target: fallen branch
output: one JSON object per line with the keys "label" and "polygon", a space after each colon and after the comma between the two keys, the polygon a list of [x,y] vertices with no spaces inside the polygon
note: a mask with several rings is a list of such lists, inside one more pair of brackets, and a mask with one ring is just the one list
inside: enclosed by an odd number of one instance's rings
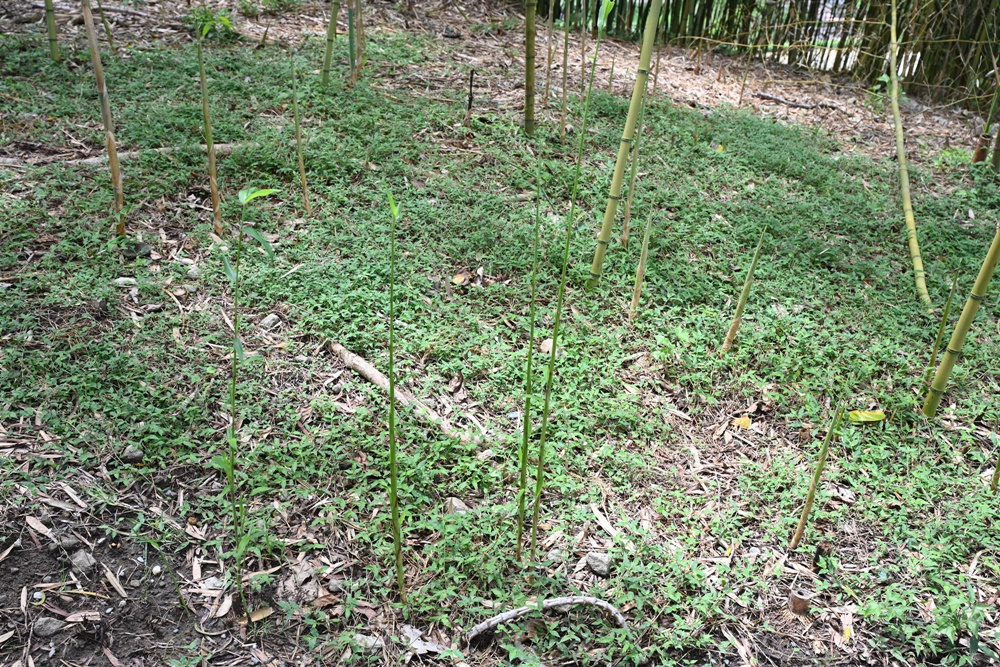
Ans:
{"label": "fallen branch", "polygon": [[784,104],[796,108],[806,109],[825,108],[840,110],[839,106],[826,102],[819,102],[811,104],[801,103],[789,100],[773,95],[761,92],[758,92],[754,95],[759,98]]}
{"label": "fallen branch", "polygon": [[[628,624],[623,615],[611,604],[598,598],[585,596],[569,596],[544,600],[541,604],[541,609],[546,610],[561,606],[583,604],[597,607],[608,613],[620,627],[628,631]],[[502,624],[539,610],[539,606],[529,605],[499,614],[476,625],[465,636],[466,641],[470,642],[478,636],[493,629]]]}
{"label": "fallen branch", "polygon": [[[395,392],[396,402],[405,407],[412,407],[414,413],[418,419],[428,424],[436,426],[448,437],[455,438],[468,443],[479,443],[482,439],[482,435],[471,433],[454,428],[449,422],[423,403],[397,386]],[[387,377],[379,371],[368,361],[337,343],[328,343],[330,351],[339,357],[346,366],[374,384],[385,392],[388,392],[389,382]]]}
{"label": "fallen branch", "polygon": [[[63,160],[57,157],[46,159],[24,161],[13,158],[0,158],[0,166],[17,167],[23,167],[56,163],[60,162],[68,166],[91,165],[104,165],[107,161],[107,154],[105,153],[94,157],[69,160]],[[183,146],[181,147],[165,147],[124,152],[118,154],[118,159],[132,159],[145,154],[159,154],[164,155],[195,148],[194,146]],[[216,155],[228,155],[241,148],[260,147],[255,143],[240,143],[236,144],[215,144]],[[198,145],[197,149],[203,152],[207,151],[207,145]]]}

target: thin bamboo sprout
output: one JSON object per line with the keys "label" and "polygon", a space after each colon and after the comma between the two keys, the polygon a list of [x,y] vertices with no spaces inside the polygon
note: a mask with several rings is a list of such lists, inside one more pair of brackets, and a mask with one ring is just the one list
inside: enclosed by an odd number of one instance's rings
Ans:
{"label": "thin bamboo sprout", "polygon": [[117,152],[113,121],[99,49],[89,0],[81,0],[85,25],[97,86],[105,134],[109,165],[114,192],[114,202],[116,217],[116,223],[115,230],[117,235],[121,236],[125,234],[125,222],[123,213],[124,201],[122,178]]}
{"label": "thin bamboo sprout", "polygon": [[992,166],[995,172],[1000,172],[1000,130],[998,130],[994,145],[993,150],[991,161]]}
{"label": "thin bamboo sprout", "polygon": [[546,43],[547,52],[546,61],[546,79],[543,104],[546,108],[548,107],[552,66],[553,42],[552,36],[554,20],[554,6],[555,0],[549,0],[548,11],[548,21]]}
{"label": "thin bamboo sprout", "polygon": [[640,104],[640,109],[635,140],[632,151],[629,182],[625,208],[623,232],[621,238],[621,242],[626,248],[628,243],[631,215],[631,211],[634,194],[636,177],[640,154],[639,149],[643,131],[644,113],[646,102],[645,96]]}
{"label": "thin bamboo sprout", "polygon": [[614,95],[614,78],[615,62],[615,58],[613,55],[612,62],[610,67],[609,80],[609,93]]}
{"label": "thin bamboo sprout", "polygon": [[108,42],[113,55],[117,58],[119,55],[111,32],[109,23],[105,15],[101,0],[97,0],[98,12],[105,31]]}
{"label": "thin bamboo sprout", "polygon": [[998,489],[998,483],[1000,483],[1000,459],[999,457],[993,473],[990,486],[991,493],[995,495]]}
{"label": "thin bamboo sprout", "polygon": [[648,254],[648,247],[650,236],[652,216],[652,211],[650,211],[646,222],[640,257],[636,275],[635,282],[629,315],[629,321],[633,322],[637,315],[637,310],[641,294],[644,278]]}
{"label": "thin bamboo sprout", "polygon": [[203,35],[199,35],[197,45],[203,113],[203,134],[207,148],[209,179],[213,216],[213,229],[216,235],[221,236],[224,232],[224,227],[222,222],[221,205],[217,177],[216,156],[214,144],[210,111],[207,88],[207,80],[202,48]]}
{"label": "thin bamboo sprout", "polygon": [[356,35],[357,59],[358,69],[363,68],[367,60],[366,40],[365,36],[363,16],[363,0],[355,0],[356,8],[356,14],[357,28]]}
{"label": "thin bamboo sprout", "polygon": [[931,375],[936,365],[937,356],[945,330],[946,325],[954,295],[957,287],[957,274],[953,279],[952,285],[944,309],[938,331],[933,345],[931,349],[930,359],[926,369],[924,380],[924,385],[930,386],[931,379]]}
{"label": "thin bamboo sprout", "polygon": [[609,196],[599,237],[596,247],[587,287],[592,289],[597,283],[601,274],[604,257],[610,241],[611,231],[620,198],[624,172],[632,144],[635,139],[635,131],[639,113],[639,109],[647,87],[653,44],[662,0],[651,0],[652,4],[647,18],[641,50],[639,66],[623,134],[618,150]]}
{"label": "thin bamboo sprout", "polygon": [[[597,64],[603,27],[600,27],[592,64],[588,91],[585,97],[573,183],[570,200],[570,209],[566,222],[566,229],[559,289],[552,332],[552,343],[547,368],[537,461],[530,545],[530,558],[534,560],[537,542],[537,533],[544,480],[545,447],[547,438],[555,364],[567,277],[570,252],[583,158],[583,150],[586,137],[592,88]],[[606,25],[607,15],[614,4],[609,0],[604,0],[601,21]]]}
{"label": "thin bamboo sprout", "polygon": [[823,472],[827,458],[830,444],[843,416],[843,407],[840,406],[834,416],[833,422],[827,433],[821,448],[817,465],[809,488],[805,505],[794,535],[789,546],[790,551],[795,549],[799,544],[803,535],[815,498],[815,493]]}
{"label": "thin bamboo sprout", "polygon": [[661,55],[662,49],[662,37],[660,42],[657,46],[656,67],[654,73],[653,84],[651,89],[650,94],[655,94],[660,66]]}
{"label": "thin bamboo sprout", "polygon": [[302,150],[302,138],[297,91],[296,70],[294,62],[294,57],[290,54],[292,77],[293,111],[293,115],[295,130],[295,138],[298,166],[302,191],[304,208],[307,215],[311,215],[312,210],[309,198],[309,194]]}
{"label": "thin bamboo sprout", "polygon": [[526,507],[528,455],[531,432],[531,399],[533,391],[533,358],[535,335],[536,313],[541,216],[541,200],[542,196],[540,158],[536,156],[536,203],[533,248],[533,260],[529,312],[529,333],[527,357],[525,371],[525,401],[523,415],[523,427],[521,447],[519,453],[519,487],[517,529],[515,545],[515,559],[521,562],[524,521]]}
{"label": "thin bamboo sprout", "polygon": [[321,85],[325,88],[328,84],[331,66],[333,46],[336,40],[337,22],[340,6],[340,0],[333,0],[331,8],[331,14],[327,30],[325,51],[322,74]]}
{"label": "thin bamboo sprout", "polygon": [[566,123],[568,99],[568,61],[569,39],[569,23],[570,19],[569,0],[563,0],[566,4],[564,15],[564,39],[563,52],[562,75],[562,92],[560,126],[560,141],[564,144],[566,140]]}
{"label": "thin bamboo sprout", "polygon": [[348,31],[349,61],[350,69],[349,82],[352,86],[357,79],[356,38],[355,4],[358,0],[347,0],[348,14]]}
{"label": "thin bamboo sprout", "polygon": [[752,51],[748,50],[747,55],[747,59],[744,72],[742,79],[738,101],[737,108],[741,107],[744,96],[744,93],[752,58]]}
{"label": "thin bamboo sprout", "polygon": [[45,15],[47,30],[48,41],[51,58],[57,62],[61,60],[60,48],[59,47],[57,25],[55,19],[55,9],[53,4],[53,0],[45,0],[44,4],[45,8]]}
{"label": "thin bamboo sprout", "polygon": [[766,224],[761,235],[748,270],[735,313],[726,337],[720,351],[724,353],[730,350],[736,338],[748,297],[752,287],[754,271],[758,261],[767,229]]}
{"label": "thin bamboo sprout", "polygon": [[586,82],[586,45],[587,23],[587,0],[581,0],[581,78],[580,93],[582,96],[585,92]]}
{"label": "thin bamboo sprout", "polygon": [[398,588],[401,602],[406,603],[406,590],[402,558],[400,517],[398,507],[398,491],[397,446],[395,418],[395,383],[394,350],[395,345],[394,326],[395,241],[398,213],[395,203],[389,194],[392,211],[392,219],[390,237],[390,272],[389,295],[389,403],[388,418],[389,440],[390,486],[390,498],[391,520],[394,545],[394,557]]}
{"label": "thin bamboo sprout", "polygon": [[535,75],[536,41],[536,0],[526,0],[526,20],[525,39],[526,43],[525,60],[525,91],[524,124],[525,133],[529,136],[534,135]]}
{"label": "thin bamboo sprout", "polygon": [[926,397],[922,413],[929,418],[935,415],[953,369],[957,362],[969,330],[983,299],[1000,257],[1000,227],[998,227],[972,290],[966,302]]}
{"label": "thin bamboo sprout", "polygon": [[895,133],[901,194],[909,252],[914,269],[914,279],[918,295],[925,308],[930,311],[932,303],[926,287],[925,272],[920,252],[910,192],[902,121],[899,105],[899,87],[897,71],[897,53],[898,49],[897,28],[897,9],[896,0],[892,0],[891,11],[890,77],[891,81],[890,101],[895,125]]}

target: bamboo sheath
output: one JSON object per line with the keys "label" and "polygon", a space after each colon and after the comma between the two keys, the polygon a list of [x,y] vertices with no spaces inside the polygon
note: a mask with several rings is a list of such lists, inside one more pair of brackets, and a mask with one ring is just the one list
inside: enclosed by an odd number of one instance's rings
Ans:
{"label": "bamboo sheath", "polygon": [[959,358],[968,332],[981,304],[1000,257],[1000,227],[998,227],[972,290],[966,302],[930,387],[922,411],[925,416],[931,417],[935,415],[946,388],[948,380]]}
{"label": "bamboo sheath", "polygon": [[114,194],[114,203],[116,218],[115,231],[118,236],[125,235],[125,222],[123,214],[124,202],[122,179],[114,133],[114,127],[103,69],[89,0],[81,0],[84,20],[95,75],[105,134],[106,144]]}
{"label": "bamboo sheath", "polygon": [[901,194],[909,252],[914,269],[914,278],[918,297],[926,309],[930,311],[932,304],[926,285],[925,272],[920,252],[910,192],[902,120],[898,102],[899,90],[897,67],[897,58],[898,48],[896,0],[893,0],[891,10],[891,37],[890,56],[891,86],[890,99],[894,122]]}
{"label": "bamboo sheath", "polygon": [[657,20],[663,0],[652,0],[652,6],[648,12],[640,55],[640,62],[622,138],[618,150],[609,196],[588,282],[586,287],[593,288],[600,279],[604,259],[610,240],[611,232],[621,195],[625,169],[635,136],[636,127],[640,108],[648,83],[653,44],[657,28]]}

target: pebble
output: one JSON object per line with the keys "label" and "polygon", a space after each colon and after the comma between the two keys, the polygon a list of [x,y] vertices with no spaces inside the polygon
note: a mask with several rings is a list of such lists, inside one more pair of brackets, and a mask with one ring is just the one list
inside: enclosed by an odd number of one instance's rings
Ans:
{"label": "pebble", "polygon": [[96,560],[85,549],[81,549],[70,556],[70,560],[74,569],[85,574],[90,572],[96,565]]}
{"label": "pebble", "polygon": [[152,568],[151,572],[153,576],[158,576],[161,574],[162,570],[161,566],[157,565],[156,565]]}
{"label": "pebble", "polygon": [[372,636],[358,633],[353,636],[354,642],[363,648],[372,651],[384,647],[384,643],[382,639]]}
{"label": "pebble", "polygon": [[120,277],[113,281],[115,285],[122,286],[132,286],[137,284],[136,279],[131,277]]}
{"label": "pebble", "polygon": [[141,463],[144,457],[144,451],[133,445],[127,446],[122,454],[122,460],[127,463]]}
{"label": "pebble", "polygon": [[463,514],[469,512],[470,508],[461,500],[455,497],[448,497],[445,502],[445,514]]}
{"label": "pebble", "polygon": [[610,572],[611,562],[610,556],[605,553],[591,552],[586,555],[587,565],[593,573],[603,577],[608,576]]}
{"label": "pebble", "polygon": [[197,279],[201,277],[202,273],[200,268],[196,265],[191,265],[187,272],[187,276],[192,279]]}
{"label": "pebble", "polygon": [[260,323],[260,326],[265,329],[272,329],[280,323],[280,319],[278,315],[271,313],[264,318]]}
{"label": "pebble", "polygon": [[33,634],[43,638],[52,636],[63,630],[67,625],[64,621],[51,617],[42,617],[35,622],[33,628]]}

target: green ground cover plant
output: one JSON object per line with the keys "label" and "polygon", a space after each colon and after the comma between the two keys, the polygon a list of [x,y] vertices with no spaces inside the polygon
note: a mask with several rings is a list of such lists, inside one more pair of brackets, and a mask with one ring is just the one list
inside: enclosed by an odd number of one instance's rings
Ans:
{"label": "green ground cover plant", "polygon": [[[236,449],[249,609],[272,607],[275,613],[248,625],[248,634],[361,665],[379,661],[354,640],[386,615],[451,638],[499,610],[570,593],[597,595],[626,611],[629,633],[586,608],[501,626],[489,644],[453,649],[477,664],[552,661],[580,664],[705,664],[737,659],[742,624],[754,623],[774,654],[814,660],[812,649],[780,644],[788,574],[812,567],[817,544],[834,543],[809,580],[823,608],[854,619],[846,651],[914,664],[966,664],[989,651],[990,593],[1000,576],[996,499],[987,492],[998,454],[992,433],[1000,422],[998,290],[987,291],[936,422],[920,417],[927,357],[941,318],[916,304],[901,240],[892,165],[844,150],[832,135],[721,107],[706,114],[652,95],[644,111],[642,210],[655,211],[640,309],[631,323],[627,314],[640,244],[608,251],[599,286],[584,291],[628,101],[594,89],[587,130],[562,143],[556,116],[538,115],[533,144],[542,178],[535,339],[553,337],[577,141],[584,147],[555,369],[537,565],[526,572],[514,565],[522,420],[541,416],[523,414],[538,181],[517,109],[475,114],[463,128],[468,66],[452,58],[454,86],[428,97],[379,71],[417,69],[459,47],[426,37],[368,33],[366,73],[349,90],[347,40],[334,41],[329,87],[316,74],[299,79],[297,92],[313,215],[302,221],[297,197],[260,199],[243,211],[235,188],[255,183],[297,193],[301,185],[289,101],[288,54],[281,47],[212,43],[213,80],[207,90],[215,141],[237,146],[218,162],[223,220],[246,219],[274,249],[273,261],[256,243],[243,246],[239,270],[243,361],[232,375],[233,332],[226,323],[236,298],[223,261],[236,239],[213,240],[211,201],[205,178],[197,46],[151,46],[105,62],[121,151],[179,146],[171,153],[144,153],[125,164],[130,227],[154,252],[126,262],[109,234],[114,194],[107,169],[54,163],[0,171],[0,423],[7,434],[44,430],[27,459],[0,458],[5,527],[41,506],[32,498],[86,478],[87,515],[106,531],[152,547],[186,577],[185,553],[231,557],[234,503],[212,458]],[[956,163],[944,173],[910,167],[930,297],[940,309],[956,272],[970,285],[993,235],[1000,195],[989,167]],[[62,146],[66,133],[95,150],[105,145],[92,72],[55,63],[40,38],[3,37],[4,139]],[[343,368],[325,349],[327,340],[347,346],[457,423],[484,426],[483,442],[453,440],[399,408],[395,460],[405,605],[397,594],[385,392]],[[888,415],[878,424],[844,422],[830,450],[800,547],[784,558],[833,409],[839,405]],[[277,592],[299,556],[316,563],[335,604],[283,598]],[[760,258],[736,343],[719,356],[752,252],[766,224],[769,253]],[[179,665],[199,659],[198,633],[160,640],[158,655]],[[582,579],[576,565],[598,547],[613,563],[608,576]],[[326,46],[305,42],[298,58],[319,64]],[[386,216],[385,184],[406,208]],[[582,128],[583,104],[570,98],[571,124]],[[450,497],[464,499],[471,512],[443,512]],[[20,591],[3,591],[2,608],[16,609]],[[86,52],[64,46],[64,61],[85,62]],[[142,450],[141,463],[123,459],[127,444]],[[27,127],[11,121],[25,112],[43,118]],[[189,586],[168,585],[172,601]]]}

